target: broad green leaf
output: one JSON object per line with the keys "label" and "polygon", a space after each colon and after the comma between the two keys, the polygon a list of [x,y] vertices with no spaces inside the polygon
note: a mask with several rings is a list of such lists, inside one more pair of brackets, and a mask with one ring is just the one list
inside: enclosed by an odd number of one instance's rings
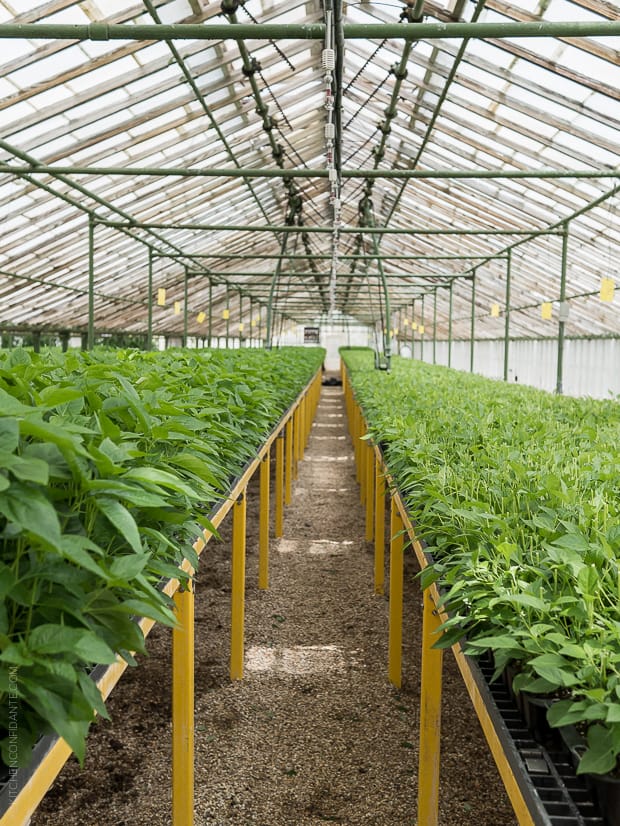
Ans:
{"label": "broad green leaf", "polygon": [[197,494],[175,474],[156,468],[148,467],[133,468],[124,474],[123,478],[154,485],[165,487],[183,494],[193,500],[198,498]]}
{"label": "broad green leaf", "polygon": [[26,487],[19,483],[14,483],[0,498],[0,512],[6,519],[20,527],[25,533],[29,533],[56,546],[60,540],[60,525],[56,511],[51,503],[40,491]]}
{"label": "broad green leaf", "polygon": [[113,579],[127,581],[136,577],[143,571],[149,560],[149,555],[136,553],[120,556],[115,558],[110,565],[109,569],[110,575]]}
{"label": "broad green leaf", "polygon": [[606,774],[615,769],[617,760],[617,752],[614,747],[611,731],[601,725],[596,724],[589,727],[587,735],[588,748],[584,753],[577,768],[577,774]]}
{"label": "broad green leaf", "polygon": [[137,525],[133,516],[121,503],[116,500],[105,497],[98,497],[96,500],[97,507],[124,538],[136,553],[141,554],[143,550]]}
{"label": "broad green leaf", "polygon": [[31,651],[38,654],[54,654],[67,653],[87,663],[112,664],[116,658],[113,651],[96,635],[92,631],[60,625],[42,624],[33,629],[28,638],[28,646]]}
{"label": "broad green leaf", "polygon": [[574,685],[579,681],[574,673],[570,668],[570,664],[561,656],[553,654],[543,654],[529,660],[529,665],[542,677],[558,687],[569,687]]}
{"label": "broad green leaf", "polygon": [[7,417],[8,418],[0,418],[0,451],[11,453],[14,453],[17,448],[19,441],[19,426],[16,419],[12,419]]}
{"label": "broad green leaf", "polygon": [[39,393],[42,403],[48,407],[53,408],[59,405],[79,399],[83,398],[83,393],[79,388],[73,387],[48,386],[42,389]]}

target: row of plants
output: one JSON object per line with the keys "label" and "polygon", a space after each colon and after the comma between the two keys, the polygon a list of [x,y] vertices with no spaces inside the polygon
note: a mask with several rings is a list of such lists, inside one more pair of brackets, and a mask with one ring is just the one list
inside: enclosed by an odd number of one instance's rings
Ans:
{"label": "row of plants", "polygon": [[423,588],[437,581],[450,617],[443,625],[439,646],[447,647],[463,639],[466,653],[476,656],[492,651],[497,676],[510,666],[514,690],[550,698],[548,720],[552,727],[576,725],[586,738],[578,768],[579,773],[601,774],[617,771],[620,739],[620,408],[616,402],[557,397],[531,388],[509,385],[443,368],[396,358],[390,375],[373,370],[372,353],[343,351],[356,397],[364,409],[372,438],[383,446],[388,465],[434,561],[420,576]]}
{"label": "row of plants", "polygon": [[83,761],[87,730],[96,713],[107,716],[102,698],[89,674],[94,665],[114,663],[118,655],[135,665],[131,652],[145,653],[144,638],[135,618],[142,616],[173,626],[172,602],[161,592],[161,582],[179,575],[178,566],[185,558],[198,565],[192,544],[203,529],[212,530],[209,514],[321,364],[324,353],[320,349],[286,348],[271,352],[258,350],[145,352],[100,349],[89,353],[46,353],[38,356],[21,349],[0,353],[0,744],[5,765],[28,764],[35,741],[46,731],[60,734]]}

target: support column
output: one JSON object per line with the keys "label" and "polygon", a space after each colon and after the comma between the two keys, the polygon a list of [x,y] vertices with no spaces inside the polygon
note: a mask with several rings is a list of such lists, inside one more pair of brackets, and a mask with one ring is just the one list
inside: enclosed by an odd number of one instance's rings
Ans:
{"label": "support column", "polygon": [[424,321],[425,301],[425,297],[424,293],[421,297],[421,318],[420,345],[420,360],[423,361],[424,359],[424,343],[425,325]]}
{"label": "support column", "polygon": [[152,332],[153,310],[153,252],[151,247],[149,245],[148,252],[148,282],[147,291],[148,300],[147,319],[147,335],[146,350],[152,350]]}
{"label": "support column", "polygon": [[565,322],[563,312],[566,294],[567,260],[569,233],[569,224],[567,222],[563,224],[561,264],[560,299],[560,318],[558,328],[558,347],[557,362],[556,393],[561,396],[563,392],[563,365],[565,334]]}
{"label": "support column", "polygon": [[474,373],[474,353],[475,323],[475,309],[476,287],[476,278],[477,270],[474,268],[472,276],[471,307],[470,345],[470,372]]}
{"label": "support column", "polygon": [[233,506],[232,547],[232,581],[231,604],[231,641],[230,664],[230,680],[243,679],[244,646],[244,613],[245,589],[246,524],[246,492],[243,491]]}
{"label": "support column", "polygon": [[414,333],[415,311],[415,300],[412,300],[411,305],[412,312],[411,317],[411,358],[414,359]]}
{"label": "support column", "polygon": [[395,497],[391,497],[390,541],[390,570],[389,593],[389,628],[388,651],[388,676],[391,683],[398,688],[401,688],[402,672],[402,630],[403,606],[404,554],[403,522],[398,511]]}
{"label": "support column", "polygon": [[375,496],[376,478],[375,469],[374,448],[369,441],[366,441],[364,451],[364,458],[366,465],[366,508],[365,535],[366,541],[371,542],[374,536],[374,512]]}
{"label": "support column", "polygon": [[434,298],[433,321],[433,364],[436,364],[436,352],[437,330],[437,287],[434,290]]}
{"label": "support column", "polygon": [[451,281],[449,287],[449,314],[448,337],[448,367],[451,367],[452,345],[452,331],[453,309],[453,281]]}
{"label": "support column", "polygon": [[184,282],[184,309],[183,332],[183,347],[187,347],[188,333],[188,274],[187,269],[185,269]]}
{"label": "support column", "polygon": [[91,351],[94,346],[95,329],[94,326],[94,220],[92,214],[89,214],[88,235],[89,250],[88,269],[88,323],[86,349]]}
{"label": "support column", "polygon": [[209,278],[209,294],[208,325],[208,347],[211,348],[212,346],[212,333],[213,311],[213,297],[212,293],[213,289],[213,283],[211,278]]}
{"label": "support column", "polygon": [[172,656],[173,664],[172,737],[172,826],[193,826],[194,820],[194,597],[193,586],[191,580],[184,589],[179,588],[174,596],[174,602],[178,624],[172,631],[173,647]]}
{"label": "support column", "polygon": [[375,453],[375,496],[374,517],[375,521],[374,530],[374,585],[375,593],[382,596],[384,592],[385,538],[385,480],[383,467],[379,458]]}
{"label": "support column", "polygon": [[259,528],[259,570],[258,585],[259,589],[267,589],[269,586],[269,527],[270,505],[270,454],[268,450],[261,460],[260,469],[260,505]]}
{"label": "support column", "polygon": [[422,669],[421,680],[419,769],[418,776],[418,823],[427,826],[438,826],[440,751],[441,705],[443,650],[431,648],[437,639],[436,632],[441,622],[435,607],[429,587],[423,593]]}
{"label": "support column", "polygon": [[286,434],[285,441],[286,454],[285,483],[285,504],[289,505],[292,500],[293,457],[293,440],[294,436],[293,429],[293,417],[291,416],[287,421],[285,430]]}
{"label": "support column", "polygon": [[276,463],[275,486],[275,527],[274,531],[276,538],[282,537],[283,533],[284,488],[284,450],[285,446],[284,435],[284,431],[281,431],[276,440]]}
{"label": "support column", "polygon": [[510,329],[510,310],[511,288],[511,249],[508,249],[506,264],[506,284],[505,307],[505,324],[504,347],[504,363],[503,376],[504,382],[508,380]]}

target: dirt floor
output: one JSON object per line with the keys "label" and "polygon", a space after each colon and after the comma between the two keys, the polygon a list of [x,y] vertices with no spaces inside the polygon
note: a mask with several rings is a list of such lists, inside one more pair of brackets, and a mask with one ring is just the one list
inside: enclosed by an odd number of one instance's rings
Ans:
{"label": "dirt floor", "polygon": [[[203,555],[196,585],[196,825],[210,826],[306,826],[328,822],[359,826],[414,826],[416,819],[421,602],[413,558],[408,558],[403,689],[397,690],[387,682],[387,598],[373,594],[373,548],[364,538],[364,516],[355,479],[352,445],[346,432],[341,388],[324,387],[317,417],[285,517],[283,540],[272,540],[269,591],[257,590],[258,487],[255,480],[249,488],[245,680],[229,681],[230,575],[230,520],[222,527],[222,542],[210,542]],[[71,759],[31,820],[33,826],[166,826],[171,823],[170,632],[157,627],[148,639],[149,657],[124,675],[108,702],[113,722],[101,721],[93,730],[83,771]],[[440,826],[513,826],[516,821],[451,655],[444,657]]]}

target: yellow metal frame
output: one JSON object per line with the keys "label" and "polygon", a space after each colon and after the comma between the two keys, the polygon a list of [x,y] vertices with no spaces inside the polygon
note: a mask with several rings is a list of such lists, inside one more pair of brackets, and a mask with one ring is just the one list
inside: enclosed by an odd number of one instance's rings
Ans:
{"label": "yellow metal frame", "polygon": [[230,663],[230,680],[243,679],[244,643],[245,572],[246,550],[246,494],[245,489],[237,499],[233,507],[232,552],[232,582],[231,605],[231,640]]}
{"label": "yellow metal frame", "polygon": [[396,499],[393,495],[391,502],[389,583],[389,625],[388,648],[388,675],[390,682],[398,688],[401,688],[402,672],[403,583],[404,579],[404,538],[403,525]]}
{"label": "yellow metal frame", "polygon": [[[194,595],[191,589],[179,593],[180,581],[171,578],[162,591],[174,599],[177,610],[178,625],[173,632],[173,826],[193,826],[193,649]],[[298,396],[264,443],[210,521],[216,530],[242,495],[245,504],[245,490],[250,479],[268,455],[275,441],[276,447],[276,501],[274,534],[281,537],[283,525],[283,500],[291,504],[292,440],[293,416],[299,416],[298,407],[310,396],[312,400],[310,417],[306,406],[306,426],[310,432],[312,418],[320,397],[322,374],[320,369]],[[72,752],[64,740],[57,738],[44,756],[33,774],[20,790],[11,806],[0,818],[0,826],[23,826],[33,814]],[[243,610],[239,610],[237,588],[237,596],[234,646],[231,632],[231,677],[233,670],[233,649],[235,673],[243,673],[243,653],[239,664],[239,650],[243,651]],[[104,699],[108,697],[128,665],[120,658],[107,669],[97,684]],[[207,530],[194,544],[194,550],[200,555],[213,535]],[[143,617],[138,623],[145,638],[156,622]],[[284,442],[288,451],[286,481],[289,492],[288,501],[284,495]],[[237,525],[237,542],[241,542],[241,513],[236,511]],[[193,568],[185,559],[179,569],[193,576]],[[245,547],[245,511],[243,517],[243,538]],[[237,579],[241,578],[237,565]]]}
{"label": "yellow metal frame", "polygon": [[262,458],[260,469],[260,503],[259,526],[259,564],[258,587],[266,590],[269,586],[269,529],[270,507],[270,454],[268,451]]}
{"label": "yellow metal frame", "polygon": [[[449,618],[445,611],[436,607],[439,603],[439,594],[436,585],[431,585],[424,593],[420,727],[418,798],[418,826],[438,826],[439,777],[442,673],[442,650],[432,648],[438,626]],[[384,507],[385,485],[389,486],[391,497],[390,592],[390,626],[388,646],[388,675],[393,685],[400,686],[401,671],[402,621],[402,603],[399,617],[399,576],[405,532],[421,567],[425,568],[428,562],[401,495],[390,476],[379,448],[374,446],[375,460],[375,593],[383,593],[384,539]],[[473,674],[470,662],[463,652],[461,644],[457,643],[451,648],[516,816],[519,826],[536,826]],[[359,452],[360,438],[364,426],[363,413],[353,394],[346,366],[340,365],[350,432],[355,448],[358,481],[361,481],[362,465],[367,466]],[[393,603],[393,585],[396,585],[396,597]]]}

